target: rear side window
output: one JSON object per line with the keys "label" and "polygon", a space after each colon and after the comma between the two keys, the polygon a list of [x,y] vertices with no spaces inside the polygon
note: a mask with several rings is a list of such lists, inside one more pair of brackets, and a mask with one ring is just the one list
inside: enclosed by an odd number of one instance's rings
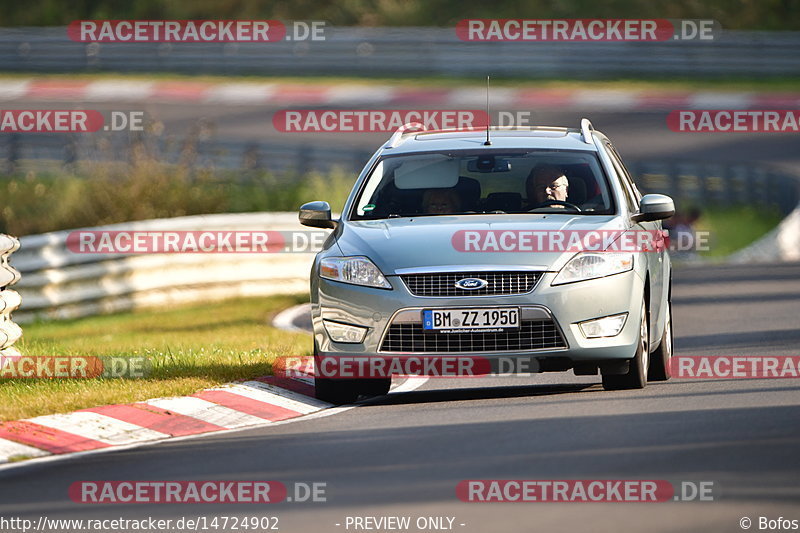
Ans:
{"label": "rear side window", "polygon": [[606,150],[611,160],[617,174],[621,188],[623,191],[629,209],[633,212],[638,211],[640,196],[634,186],[626,169],[619,156],[611,144],[606,144]]}
{"label": "rear side window", "polygon": [[623,159],[613,146],[611,148],[619,163],[619,164],[623,170],[625,177],[632,189],[637,202],[641,200],[642,196],[640,192],[637,187],[632,175],[628,170],[624,163]]}

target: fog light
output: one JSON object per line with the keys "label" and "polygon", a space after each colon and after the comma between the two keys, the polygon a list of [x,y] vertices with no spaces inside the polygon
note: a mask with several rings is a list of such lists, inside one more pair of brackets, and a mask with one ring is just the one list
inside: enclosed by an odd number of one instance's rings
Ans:
{"label": "fog light", "polygon": [[323,321],[324,326],[329,336],[334,342],[349,343],[361,343],[366,335],[367,328],[339,323],[326,320]]}
{"label": "fog light", "polygon": [[579,326],[584,336],[587,338],[612,337],[618,335],[621,331],[626,321],[628,313],[621,313],[623,314],[614,315],[579,323]]}

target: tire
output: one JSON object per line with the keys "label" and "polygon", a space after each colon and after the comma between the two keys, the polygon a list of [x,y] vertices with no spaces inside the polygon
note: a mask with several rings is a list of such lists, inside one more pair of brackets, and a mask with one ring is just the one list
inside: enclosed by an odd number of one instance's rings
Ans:
{"label": "tire", "polygon": [[[352,403],[356,401],[360,395],[369,396],[380,396],[388,393],[391,385],[391,378],[365,379],[342,379],[320,378],[315,376],[315,398],[337,405]],[[314,351],[315,357],[315,367],[317,367],[318,350],[315,343]]]}
{"label": "tire", "polygon": [[619,375],[608,375],[604,374],[602,377],[602,382],[604,390],[618,390],[641,389],[646,387],[649,363],[649,323],[646,302],[643,301],[642,306],[641,319],[639,340],[635,356],[630,361],[628,373]]}
{"label": "tire", "polygon": [[671,298],[668,298],[668,307],[667,318],[661,340],[659,346],[651,355],[651,359],[648,377],[648,381],[666,381],[670,379],[671,375],[671,361],[673,350],[672,313]]}
{"label": "tire", "polygon": [[320,400],[337,405],[352,403],[357,399],[360,392],[358,388],[358,381],[353,379],[343,379],[319,378],[319,355],[317,345],[315,341],[314,346],[315,378],[314,377],[315,397]]}

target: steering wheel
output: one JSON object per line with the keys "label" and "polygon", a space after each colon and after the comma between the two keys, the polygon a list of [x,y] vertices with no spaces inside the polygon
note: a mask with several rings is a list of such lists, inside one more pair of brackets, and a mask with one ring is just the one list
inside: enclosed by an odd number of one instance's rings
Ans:
{"label": "steering wheel", "polygon": [[538,209],[549,206],[554,205],[559,205],[568,208],[572,209],[579,213],[583,211],[578,206],[569,202],[564,201],[552,200],[548,200],[543,202],[538,206],[528,211],[529,213],[534,212]]}

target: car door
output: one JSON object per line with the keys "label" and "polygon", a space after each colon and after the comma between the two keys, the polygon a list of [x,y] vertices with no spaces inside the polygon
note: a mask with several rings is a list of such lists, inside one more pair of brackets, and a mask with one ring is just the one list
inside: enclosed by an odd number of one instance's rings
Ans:
{"label": "car door", "polygon": [[[657,251],[648,252],[641,254],[646,258],[648,271],[650,279],[650,315],[651,319],[650,330],[651,342],[657,341],[664,325],[667,293],[668,288],[665,282],[668,278],[669,261],[664,248]],[[606,143],[606,149],[621,183],[626,196],[631,206],[631,212],[638,212],[641,195],[617,151],[610,143]],[[662,231],[662,221],[635,222],[632,229],[640,231],[647,231],[653,233]]]}

